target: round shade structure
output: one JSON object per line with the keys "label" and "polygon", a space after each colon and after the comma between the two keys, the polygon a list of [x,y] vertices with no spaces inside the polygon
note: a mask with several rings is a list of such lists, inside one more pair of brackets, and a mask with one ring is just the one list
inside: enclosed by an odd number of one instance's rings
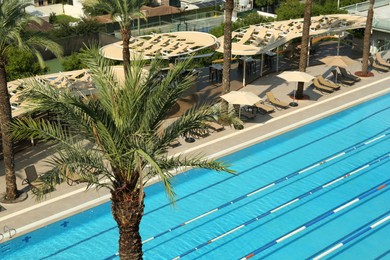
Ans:
{"label": "round shade structure", "polygon": [[[216,37],[210,34],[202,32],[189,32],[176,32],[156,34],[134,37],[131,38],[129,46],[130,53],[130,57],[132,60],[141,59],[152,59],[157,56],[163,59],[175,58],[181,56],[189,55],[197,51],[210,47],[217,48],[218,44]],[[105,46],[100,49],[100,52],[104,57],[115,60],[123,60],[122,52],[123,50],[122,41],[120,41]]]}

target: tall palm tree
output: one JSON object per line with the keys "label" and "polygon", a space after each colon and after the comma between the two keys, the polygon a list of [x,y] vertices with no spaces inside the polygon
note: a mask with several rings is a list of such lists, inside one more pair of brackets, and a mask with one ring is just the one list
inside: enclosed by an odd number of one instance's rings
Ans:
{"label": "tall palm tree", "polygon": [[230,78],[231,60],[232,38],[232,15],[234,7],[234,0],[226,0],[225,5],[225,17],[224,32],[223,51],[224,49],[223,58],[223,72],[222,81],[223,93],[225,94],[229,92],[230,92]]}
{"label": "tall palm tree", "polygon": [[82,4],[88,7],[94,9],[100,10],[109,14],[112,18],[114,20],[118,22],[120,27],[120,32],[122,39],[122,44],[123,64],[125,73],[129,72],[128,68],[130,64],[130,57],[129,44],[131,36],[131,27],[133,23],[133,19],[132,16],[140,18],[145,17],[144,13],[140,11],[141,6],[144,4],[145,0],[87,0]]}
{"label": "tall palm tree", "polygon": [[0,124],[2,140],[2,145],[4,160],[4,164],[6,180],[6,190],[5,197],[1,198],[4,202],[13,202],[20,194],[17,188],[15,172],[13,145],[12,139],[9,133],[9,124],[12,118],[9,92],[8,94],[6,69],[7,59],[7,50],[11,47],[15,47],[23,49],[33,53],[36,55],[42,66],[44,65],[43,59],[36,48],[47,49],[59,56],[62,52],[59,45],[43,36],[38,32],[35,33],[24,31],[25,27],[32,22],[40,23],[41,20],[26,13],[24,9],[31,5],[31,1],[25,0],[4,0],[0,2],[0,22],[1,26],[0,33]]}
{"label": "tall palm tree", "polygon": [[368,75],[368,62],[370,54],[370,44],[372,32],[372,27],[374,12],[374,8],[375,0],[370,0],[369,5],[369,7],[367,15],[367,20],[365,29],[364,34],[363,50],[362,65],[362,76],[364,76]]}
{"label": "tall palm tree", "polygon": [[[133,61],[130,66],[131,72],[122,84],[117,81],[107,60],[95,54],[94,59],[88,61],[97,91],[93,98],[83,97],[70,91],[60,92],[49,85],[43,85],[36,82],[30,86],[27,96],[32,102],[34,111],[50,111],[57,115],[63,125],[56,120],[52,122],[36,121],[29,119],[16,121],[13,125],[13,132],[16,138],[34,137],[53,141],[60,144],[58,154],[53,157],[53,177],[49,181],[59,182],[67,177],[69,173],[77,173],[85,181],[98,187],[106,187],[111,191],[112,213],[117,223],[120,235],[119,242],[119,254],[122,259],[142,259],[142,244],[139,232],[139,226],[144,210],[144,187],[147,182],[157,176],[161,179],[169,198],[174,201],[174,193],[169,179],[177,169],[185,167],[198,167],[230,172],[224,163],[212,160],[204,160],[199,157],[167,156],[166,150],[171,142],[180,136],[201,130],[204,126],[204,122],[210,119],[212,108],[203,106],[191,109],[164,128],[164,120],[176,101],[190,86],[194,79],[193,75],[180,76],[180,72],[188,65],[190,61],[179,63],[162,79],[158,77],[159,61],[152,61],[148,73],[143,70],[144,61]],[[83,139],[85,145],[79,145]]]}
{"label": "tall palm tree", "polygon": [[[299,71],[305,72],[306,71],[308,56],[309,48],[310,32],[311,18],[311,14],[312,0],[306,0],[305,7],[303,26],[302,33],[301,48],[299,66]],[[302,82],[298,82],[298,85],[297,90],[295,96],[298,100],[303,98],[303,91],[304,83]]]}

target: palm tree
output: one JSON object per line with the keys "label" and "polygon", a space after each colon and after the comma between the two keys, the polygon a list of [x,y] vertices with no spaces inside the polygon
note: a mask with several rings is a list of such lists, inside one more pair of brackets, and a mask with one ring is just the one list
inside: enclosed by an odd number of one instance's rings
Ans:
{"label": "palm tree", "polygon": [[374,12],[374,8],[375,0],[370,0],[369,5],[369,7],[367,15],[367,20],[365,29],[364,34],[363,50],[362,65],[362,69],[361,76],[366,76],[369,74],[368,71],[368,62],[370,54],[370,44],[372,32],[372,27]]}
{"label": "palm tree", "polygon": [[[305,6],[304,19],[302,33],[301,48],[299,66],[299,71],[305,72],[306,70],[308,57],[309,45],[310,36],[311,14],[312,0],[306,0]],[[298,85],[297,90],[295,96],[298,100],[303,98],[303,91],[304,83],[302,82],[298,82]]]}
{"label": "palm tree", "polygon": [[[158,75],[161,66],[157,60],[152,61],[148,73],[143,68],[145,61],[133,61],[130,66],[131,72],[122,84],[117,81],[107,60],[96,53],[88,62],[96,87],[96,94],[91,99],[69,91],[60,92],[49,85],[42,85],[38,81],[30,86],[27,97],[31,100],[35,111],[50,111],[60,118],[62,126],[57,119],[52,122],[36,121],[29,119],[16,121],[13,125],[13,133],[17,139],[29,137],[40,138],[53,141],[60,144],[58,155],[53,156],[53,177],[49,180],[57,183],[66,178],[69,173],[77,174],[90,185],[95,184],[97,188],[106,187],[111,191],[112,213],[119,228],[119,254],[122,259],[142,259],[142,246],[139,228],[144,209],[144,187],[147,182],[157,176],[162,180],[168,197],[173,201],[174,193],[169,179],[176,169],[187,167],[198,167],[230,172],[224,163],[212,160],[204,160],[199,157],[167,156],[166,150],[171,142],[180,136],[203,129],[205,123],[212,116],[210,107],[203,106],[189,110],[166,127],[162,127],[167,114],[173,107],[176,101],[190,86],[194,79],[193,75],[180,76],[180,72],[192,61],[179,62],[162,80]],[[80,145],[82,140],[84,145]]]}
{"label": "palm tree", "polygon": [[59,45],[43,36],[38,32],[35,33],[24,31],[25,27],[31,22],[35,22],[39,24],[41,20],[26,13],[24,9],[31,5],[31,2],[27,0],[5,0],[0,2],[0,22],[1,26],[0,35],[0,124],[2,140],[2,145],[4,160],[4,164],[6,180],[6,191],[5,196],[1,199],[5,202],[11,202],[18,198],[20,194],[17,188],[16,181],[14,156],[12,139],[9,133],[9,124],[12,118],[9,92],[8,94],[6,69],[7,59],[7,50],[11,47],[15,47],[23,49],[33,53],[36,55],[42,66],[44,65],[43,59],[36,48],[47,49],[59,56],[62,52]]}
{"label": "palm tree", "polygon": [[225,7],[225,16],[224,35],[223,48],[224,51],[223,56],[223,73],[222,82],[223,90],[223,94],[230,92],[230,75],[231,63],[232,29],[232,15],[234,7],[234,1],[232,0],[226,0]]}
{"label": "palm tree", "polygon": [[100,10],[109,14],[113,19],[119,23],[122,40],[123,54],[123,63],[125,74],[129,71],[128,68],[130,64],[130,57],[129,44],[131,36],[131,27],[133,23],[133,19],[132,16],[139,18],[144,18],[145,14],[139,10],[144,3],[145,2],[142,0],[85,0],[83,5],[93,9]]}

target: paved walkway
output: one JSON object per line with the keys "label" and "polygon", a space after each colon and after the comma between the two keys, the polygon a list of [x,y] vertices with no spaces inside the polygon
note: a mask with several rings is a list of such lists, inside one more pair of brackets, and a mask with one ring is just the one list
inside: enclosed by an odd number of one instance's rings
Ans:
{"label": "paved walkway", "polygon": [[[216,132],[205,138],[198,139],[190,144],[180,139],[182,145],[169,150],[169,154],[184,154],[201,153],[207,157],[217,158],[243,148],[285,132],[365,101],[390,92],[389,82],[390,78],[390,73],[380,73],[374,72],[374,77],[364,79],[350,87],[345,87],[334,93],[325,96],[310,87],[304,91],[310,96],[310,100],[298,101],[299,106],[277,111],[268,115],[257,115],[256,119],[245,123],[244,130],[235,130],[228,127],[220,132]],[[20,185],[24,175],[24,168],[29,165],[35,165],[40,174],[50,169],[45,161],[53,152],[53,148],[42,144],[36,146],[16,155],[16,171],[18,187],[29,192],[29,198],[23,203],[3,205],[7,210],[0,212],[0,232],[5,225],[16,229],[19,235],[78,212],[94,206],[109,200],[109,194],[107,190],[102,189],[98,191],[93,190],[85,191],[85,185],[68,186],[67,184],[60,185],[56,190],[48,194],[46,200],[37,202],[27,187]],[[266,91],[272,90],[277,97],[287,102],[292,100],[287,96],[296,87],[294,83],[289,84],[283,81],[274,74],[270,74],[245,87],[244,91],[250,91],[264,98]],[[329,68],[324,65],[308,67],[307,71],[313,75],[324,74]],[[3,174],[0,178],[0,190],[5,191],[5,182]],[[357,62],[348,69],[355,71],[360,69],[361,64]],[[5,238],[1,242],[7,241],[8,234],[4,234]],[[0,169],[1,174],[4,170]]]}

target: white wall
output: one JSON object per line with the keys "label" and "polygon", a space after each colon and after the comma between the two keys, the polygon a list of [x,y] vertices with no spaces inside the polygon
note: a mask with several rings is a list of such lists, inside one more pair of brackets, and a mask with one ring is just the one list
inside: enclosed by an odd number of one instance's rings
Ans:
{"label": "white wall", "polygon": [[63,9],[65,12],[65,14],[76,18],[80,18],[80,17],[84,16],[83,10],[82,9],[82,5],[81,1],[77,0],[73,0],[73,5],[64,5],[64,9],[62,4],[58,4],[45,6],[41,6],[37,7],[31,6],[27,8],[26,9],[27,12],[38,15],[39,16],[48,16],[53,12],[57,14],[57,15],[64,14]]}

